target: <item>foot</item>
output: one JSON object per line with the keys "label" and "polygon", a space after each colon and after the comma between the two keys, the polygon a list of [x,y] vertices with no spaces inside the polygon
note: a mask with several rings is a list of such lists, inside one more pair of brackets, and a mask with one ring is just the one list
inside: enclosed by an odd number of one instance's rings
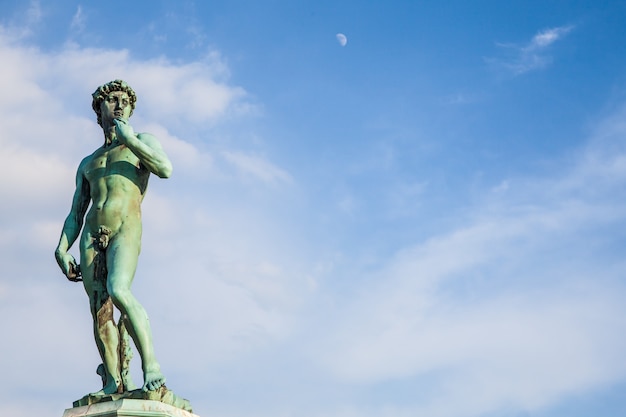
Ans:
{"label": "foot", "polygon": [[109,382],[103,388],[103,389],[92,394],[96,396],[109,395],[113,394],[120,393],[121,389],[121,382],[111,378]]}
{"label": "foot", "polygon": [[141,390],[145,392],[150,391],[154,391],[158,389],[163,386],[164,386],[166,379],[161,373],[160,371],[149,371],[144,374],[144,384]]}

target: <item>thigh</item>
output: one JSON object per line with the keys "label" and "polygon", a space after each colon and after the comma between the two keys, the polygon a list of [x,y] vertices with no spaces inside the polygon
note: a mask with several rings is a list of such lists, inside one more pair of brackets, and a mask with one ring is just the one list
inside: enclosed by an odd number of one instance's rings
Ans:
{"label": "thigh", "polygon": [[135,233],[126,233],[122,232],[117,234],[110,242],[106,252],[106,261],[108,272],[107,287],[111,290],[124,290],[130,288],[136,270],[140,248],[140,237]]}
{"label": "thigh", "polygon": [[104,255],[96,249],[93,243],[93,238],[89,232],[84,232],[81,237],[80,248],[80,266],[84,288],[89,298],[91,308],[95,313],[105,302],[108,297],[106,285],[106,276],[102,277],[96,276],[96,262],[104,262]]}
{"label": "thigh", "polygon": [[93,293],[95,282],[94,278],[95,266],[95,260],[97,252],[93,244],[93,239],[91,233],[84,231],[81,237],[80,244],[80,266],[84,287],[88,294]]}

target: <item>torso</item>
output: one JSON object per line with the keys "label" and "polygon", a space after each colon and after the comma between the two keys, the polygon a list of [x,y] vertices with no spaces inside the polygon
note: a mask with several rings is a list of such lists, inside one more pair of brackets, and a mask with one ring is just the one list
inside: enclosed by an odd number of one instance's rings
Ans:
{"label": "torso", "polygon": [[124,145],[114,143],[106,148],[100,148],[84,161],[82,173],[89,185],[92,204],[86,216],[85,228],[91,233],[95,233],[99,226],[105,226],[115,233],[126,225],[134,228],[141,227],[141,205],[147,186],[150,172],[141,165],[139,159]]}

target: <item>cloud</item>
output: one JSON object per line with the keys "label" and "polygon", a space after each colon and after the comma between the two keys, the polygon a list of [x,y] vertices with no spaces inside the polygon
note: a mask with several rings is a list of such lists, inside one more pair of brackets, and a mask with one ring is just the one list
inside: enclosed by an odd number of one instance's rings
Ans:
{"label": "cloud", "polygon": [[15,40],[25,39],[31,37],[36,30],[44,15],[38,0],[31,0],[28,5],[28,7],[23,14],[19,14],[11,19],[8,24],[0,26],[0,35],[9,37]]}
{"label": "cloud", "polygon": [[563,26],[565,27],[560,27],[548,29],[540,32],[533,37],[529,45],[523,49],[527,50],[533,50],[542,49],[547,47],[562,38],[572,30],[574,26]]}
{"label": "cloud", "polygon": [[83,32],[86,26],[86,18],[83,12],[82,6],[78,5],[76,12],[72,18],[72,20],[70,24],[70,29],[71,29],[77,32]]}
{"label": "cloud", "polygon": [[70,85],[62,86],[73,91],[81,90],[90,93],[105,80],[120,78],[120,73],[138,93],[139,97],[137,105],[147,117],[166,120],[171,124],[188,122],[197,123],[209,123],[224,115],[226,111],[236,109],[234,104],[245,97],[245,91],[239,87],[229,86],[214,79],[218,76],[223,76],[219,65],[212,63],[220,57],[210,54],[205,62],[194,62],[180,65],[174,64],[163,58],[146,61],[135,61],[125,49],[120,51],[93,49],[84,49],[68,46],[60,54],[40,57],[52,68],[47,74],[40,74],[47,79],[59,79],[63,82],[71,82],[64,73],[68,70],[75,74],[80,73],[84,74]]}
{"label": "cloud", "polygon": [[5,206],[23,209],[41,199],[50,200],[64,188],[62,184],[67,183],[72,183],[74,179],[74,172],[64,165],[60,158],[55,155],[48,156],[31,150],[5,144],[0,159],[0,164],[5,172],[10,173],[12,177],[10,181],[3,181],[0,185],[0,192],[3,196]]}
{"label": "cloud", "polygon": [[186,32],[189,36],[190,40],[188,44],[188,47],[193,49],[197,48],[201,48],[205,43],[207,37],[202,28],[194,24],[192,24],[187,27]]}
{"label": "cloud", "polygon": [[[0,287],[0,326],[4,331],[2,354],[8,358],[0,414],[20,416],[28,400],[29,414],[54,415],[100,382],[94,371],[99,359],[91,337],[87,299],[80,285],[66,282],[51,256],[72,195],[76,164],[103,140],[90,107],[90,93],[105,80],[127,78],[140,95],[134,125],[157,136],[176,165],[172,179],[153,179],[143,207],[143,249],[134,289],[150,315],[157,353],[172,389],[190,398],[197,410],[232,407],[224,415],[248,415],[247,407],[262,415],[290,415],[296,410],[308,416],[470,416],[509,408],[534,411],[572,396],[626,378],[622,357],[625,349],[624,325],[623,247],[626,213],[621,200],[626,179],[626,110],[607,118],[575,160],[557,161],[559,174],[542,177],[511,177],[475,200],[453,226],[424,239],[404,235],[394,254],[366,262],[351,256],[362,243],[354,239],[316,238],[318,205],[293,206],[295,175],[280,167],[261,150],[255,152],[197,139],[197,134],[229,117],[243,117],[249,103],[244,89],[229,82],[227,67],[217,52],[198,62],[176,63],[165,59],[141,60],[128,51],[67,46],[52,54],[18,41],[1,30],[0,53],[6,76],[0,79],[0,123],[4,182],[0,187],[0,259],[4,267]],[[404,182],[389,184],[389,194],[396,216],[427,201],[428,183]],[[541,53],[567,32],[540,32],[525,48]],[[375,218],[362,225],[377,234],[384,226]],[[345,198],[343,209],[360,210],[363,202]],[[234,400],[246,390],[246,405]],[[255,406],[264,401],[275,403],[262,409]],[[31,400],[39,383],[38,402]]]}
{"label": "cloud", "polygon": [[568,33],[574,29],[573,25],[552,28],[543,30],[537,33],[526,45],[504,44],[497,44],[501,47],[508,51],[512,56],[508,58],[487,58],[486,62],[497,68],[502,68],[515,75],[520,75],[528,72],[545,68],[552,62],[552,57],[548,54],[548,50],[551,45],[565,37]]}
{"label": "cloud", "polygon": [[[0,59],[6,67],[0,82],[0,123],[3,127],[0,158],[5,180],[0,187],[0,258],[4,266],[0,287],[1,325],[6,334],[2,354],[12,358],[10,385],[2,385],[2,391],[15,402],[5,402],[0,412],[11,412],[22,401],[35,374],[45,373],[37,379],[48,388],[42,413],[51,415],[91,388],[97,388],[98,378],[94,371],[99,359],[91,335],[88,302],[81,285],[68,283],[55,266],[53,252],[74,191],[75,170],[81,159],[96,149],[104,141],[91,107],[91,94],[99,84],[117,78],[126,78],[139,95],[138,107],[132,120],[136,130],[155,133],[174,162],[175,175],[168,181],[153,179],[145,202],[143,251],[134,287],[153,320],[156,343],[163,370],[172,370],[167,379],[176,384],[175,372],[197,372],[227,362],[285,338],[292,329],[291,314],[306,283],[296,262],[282,262],[282,256],[298,259],[276,233],[271,240],[267,232],[276,226],[253,198],[240,191],[248,185],[238,174],[259,179],[257,186],[291,181],[290,175],[267,159],[222,147],[224,154],[211,152],[212,144],[197,137],[225,118],[243,117],[252,105],[247,102],[245,90],[228,82],[228,67],[215,52],[196,62],[174,63],[164,58],[149,60],[136,59],[128,50],[83,48],[71,43],[49,53],[29,44],[4,26],[0,32]],[[240,209],[257,205],[256,214],[224,207],[222,193],[237,193]],[[63,374],[68,381],[61,385],[46,380]],[[180,342],[186,340],[185,358],[181,360]],[[50,312],[44,320],[41,311]]]}
{"label": "cloud", "polygon": [[[620,249],[626,223],[626,210],[619,197],[626,182],[625,107],[602,124],[574,161],[562,162],[557,176],[541,178],[519,177],[507,181],[507,193],[486,191],[478,206],[466,209],[471,213],[459,227],[399,250],[392,258],[357,274],[360,284],[326,313],[328,321],[311,335],[309,357],[344,383],[370,387],[396,386],[415,393],[414,400],[388,395],[389,406],[401,402],[405,407],[394,406],[398,415],[455,416],[488,413],[506,407],[533,412],[579,393],[626,379],[622,356],[626,347],[623,299],[626,293],[622,280],[624,264]],[[428,394],[419,394],[426,385]]]}
{"label": "cloud", "polygon": [[451,105],[461,105],[475,102],[476,98],[463,93],[457,93],[442,98],[440,101],[441,103]]}
{"label": "cloud", "polygon": [[285,171],[273,165],[261,157],[233,151],[225,151],[221,154],[225,160],[237,167],[240,172],[245,175],[249,175],[264,182],[271,183],[291,183],[293,178]]}

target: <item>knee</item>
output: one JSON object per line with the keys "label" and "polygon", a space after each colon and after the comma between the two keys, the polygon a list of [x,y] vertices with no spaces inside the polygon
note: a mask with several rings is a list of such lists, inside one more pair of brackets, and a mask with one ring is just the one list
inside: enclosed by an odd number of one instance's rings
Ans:
{"label": "knee", "polygon": [[132,294],[128,288],[123,288],[119,286],[112,285],[108,289],[109,296],[110,296],[113,303],[117,307],[121,310],[125,312],[127,306],[132,302]]}

